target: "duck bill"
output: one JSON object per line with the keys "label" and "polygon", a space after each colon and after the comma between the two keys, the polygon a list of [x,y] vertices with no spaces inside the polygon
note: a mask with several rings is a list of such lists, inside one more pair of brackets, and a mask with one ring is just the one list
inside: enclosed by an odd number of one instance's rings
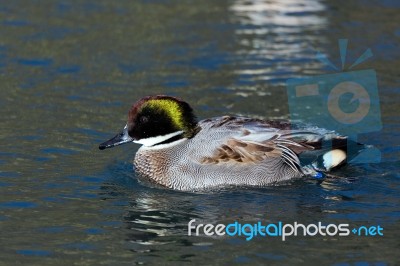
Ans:
{"label": "duck bill", "polygon": [[134,141],[134,139],[133,138],[129,136],[127,128],[127,126],[126,125],[122,132],[118,134],[109,140],[104,142],[99,145],[99,149],[102,150],[106,149],[107,148],[111,148],[117,146]]}

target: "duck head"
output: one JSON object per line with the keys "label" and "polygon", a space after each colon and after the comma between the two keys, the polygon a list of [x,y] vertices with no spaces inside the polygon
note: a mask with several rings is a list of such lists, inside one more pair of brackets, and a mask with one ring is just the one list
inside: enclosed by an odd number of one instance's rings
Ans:
{"label": "duck head", "polygon": [[141,99],[132,106],[128,114],[128,120],[126,125],[121,132],[109,140],[99,145],[100,150],[113,147],[127,143],[132,142],[144,145],[149,147],[174,141],[183,138],[191,138],[197,133],[197,120],[189,104],[177,98],[163,95],[156,96],[148,96]]}

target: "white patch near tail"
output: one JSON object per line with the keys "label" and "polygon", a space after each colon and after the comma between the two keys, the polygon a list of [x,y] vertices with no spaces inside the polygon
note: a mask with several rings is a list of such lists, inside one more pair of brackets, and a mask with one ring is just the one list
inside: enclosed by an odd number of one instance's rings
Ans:
{"label": "white patch near tail", "polygon": [[323,164],[325,168],[325,169],[329,171],[332,168],[337,166],[345,160],[347,156],[345,152],[344,151],[339,149],[335,149],[328,152],[323,155]]}

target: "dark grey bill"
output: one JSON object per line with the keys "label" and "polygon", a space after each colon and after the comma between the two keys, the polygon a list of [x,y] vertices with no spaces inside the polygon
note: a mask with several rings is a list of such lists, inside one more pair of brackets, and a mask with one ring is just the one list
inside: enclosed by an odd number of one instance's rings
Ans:
{"label": "dark grey bill", "polygon": [[104,142],[99,145],[99,149],[102,150],[107,149],[105,148],[110,148],[127,143],[132,142],[134,139],[129,136],[127,129],[126,125],[122,132],[118,134],[114,137],[109,140]]}

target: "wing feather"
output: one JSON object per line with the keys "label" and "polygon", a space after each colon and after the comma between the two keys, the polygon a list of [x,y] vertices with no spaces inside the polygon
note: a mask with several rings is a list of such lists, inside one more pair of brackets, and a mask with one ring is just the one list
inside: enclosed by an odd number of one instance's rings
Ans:
{"label": "wing feather", "polygon": [[227,116],[208,120],[203,123],[209,123],[207,126],[218,132],[227,132],[232,136],[227,138],[220,146],[206,156],[201,159],[201,163],[210,164],[231,164],[239,165],[243,164],[258,163],[270,159],[280,158],[282,162],[295,171],[301,171],[301,165],[309,164],[313,162],[328,151],[332,147],[341,149],[347,145],[347,139],[331,131],[315,127],[305,127],[294,125],[285,121],[267,121],[256,119],[241,117],[234,117]]}
{"label": "wing feather", "polygon": [[[225,144],[218,148],[212,156],[203,158],[202,163],[212,163],[216,164],[225,163],[258,163],[269,158],[281,158],[283,162],[295,171],[300,171],[300,162],[298,156],[299,152],[313,149],[313,147],[306,144],[307,143],[296,142],[292,140],[290,134],[283,135],[277,132],[272,133],[270,130],[265,134],[263,140],[260,133],[256,134],[255,138],[251,138],[251,134],[248,134],[244,137],[231,138],[227,140]],[[296,135],[297,139],[299,139],[297,133]]]}

